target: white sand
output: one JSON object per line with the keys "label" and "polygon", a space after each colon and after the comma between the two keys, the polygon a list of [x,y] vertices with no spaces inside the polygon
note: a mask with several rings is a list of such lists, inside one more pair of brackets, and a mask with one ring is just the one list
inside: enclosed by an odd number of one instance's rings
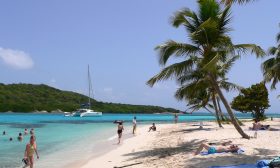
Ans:
{"label": "white sand", "polygon": [[[119,147],[99,157],[93,159],[81,167],[84,168],[109,168],[125,166],[129,168],[202,168],[217,165],[224,165],[252,163],[252,164],[261,159],[270,159],[279,155],[280,155],[280,131],[258,131],[258,136],[249,140],[243,139],[233,127],[232,125],[224,125],[224,129],[218,128],[217,124],[213,122],[204,122],[206,125],[203,130],[198,129],[198,126],[193,126],[189,123],[175,124],[163,124],[157,125],[157,132],[147,132],[149,126],[144,126],[137,130],[137,135],[124,141]],[[227,141],[230,140],[242,147],[246,151],[242,154],[227,153],[221,154],[214,154],[203,156],[200,155],[194,156],[193,153],[198,146],[203,142],[220,142]],[[267,121],[262,124],[270,124],[271,127],[280,129],[280,120],[278,119],[274,121]],[[254,137],[254,131],[249,131],[248,127],[252,125],[252,122],[245,122],[245,126],[242,126],[246,133]]]}

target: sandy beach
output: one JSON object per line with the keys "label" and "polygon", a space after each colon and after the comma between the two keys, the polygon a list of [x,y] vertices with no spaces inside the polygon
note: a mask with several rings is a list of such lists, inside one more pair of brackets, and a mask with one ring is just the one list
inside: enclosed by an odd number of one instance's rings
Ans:
{"label": "sandy beach", "polygon": [[[219,128],[215,122],[204,122],[204,129],[199,129],[198,123],[159,124],[157,126],[157,131],[153,132],[148,132],[149,126],[142,126],[137,131],[137,135],[124,140],[118,147],[98,157],[92,159],[80,168],[111,168],[115,167],[150,168],[169,168],[173,167],[180,168],[204,168],[211,166],[242,164],[252,164],[261,159],[271,159],[279,155],[280,151],[280,131],[257,131],[257,138],[251,138],[250,140],[242,139],[238,133],[231,124],[223,124],[224,128]],[[202,142],[206,142],[218,143],[230,140],[243,148],[245,152],[241,154],[231,153],[213,154],[204,156],[200,155],[193,156],[193,153]],[[268,121],[262,123],[264,124],[268,124],[273,128],[280,129],[280,119],[274,119],[274,121]],[[254,136],[255,131],[249,130],[249,126],[252,126],[252,122],[245,122],[243,128],[248,135]]]}

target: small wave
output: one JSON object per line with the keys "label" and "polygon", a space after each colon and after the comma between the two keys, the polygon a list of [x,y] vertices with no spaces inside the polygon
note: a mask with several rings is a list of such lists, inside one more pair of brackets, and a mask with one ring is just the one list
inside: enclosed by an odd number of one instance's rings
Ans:
{"label": "small wave", "polygon": [[117,135],[115,135],[107,139],[109,141],[116,139],[117,139]]}

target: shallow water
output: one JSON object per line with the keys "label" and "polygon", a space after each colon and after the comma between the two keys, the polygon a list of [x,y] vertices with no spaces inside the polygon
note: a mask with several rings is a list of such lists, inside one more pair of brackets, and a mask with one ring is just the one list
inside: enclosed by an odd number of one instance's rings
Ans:
{"label": "shallow water", "polygon": [[[29,135],[25,136],[22,142],[17,141],[16,138],[19,132],[23,133],[24,128],[34,128],[35,132],[40,159],[35,161],[36,168],[44,168],[49,167],[56,168],[60,168],[70,164],[70,163],[82,160],[87,160],[91,156],[98,153],[98,145],[103,144],[107,141],[116,141],[116,125],[112,123],[115,120],[124,120],[124,126],[130,128],[132,117],[137,116],[138,124],[149,124],[153,122],[160,123],[167,123],[173,122],[173,115],[143,114],[105,114],[100,117],[86,117],[82,118],[76,117],[64,117],[63,114],[33,114],[11,113],[0,114],[0,129],[1,133],[0,138],[0,168],[13,168],[22,167],[23,163],[21,161],[24,155],[25,146],[29,139]],[[179,122],[207,120],[214,120],[215,118],[207,114],[196,114],[191,115],[179,115]],[[250,118],[250,115],[237,115],[241,118]],[[1,132],[5,130],[8,135],[3,136]],[[11,136],[13,141],[8,141]],[[127,129],[124,133],[128,134]],[[279,115],[275,115],[274,117],[279,117]]]}

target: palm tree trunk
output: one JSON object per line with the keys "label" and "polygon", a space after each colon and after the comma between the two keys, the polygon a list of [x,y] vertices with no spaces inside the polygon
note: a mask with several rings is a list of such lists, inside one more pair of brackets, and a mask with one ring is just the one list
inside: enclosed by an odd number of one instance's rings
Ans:
{"label": "palm tree trunk", "polygon": [[218,121],[220,119],[217,119],[217,115],[206,107],[204,107],[206,110],[214,116],[215,116],[216,120]]}
{"label": "palm tree trunk", "polygon": [[212,84],[214,88],[218,94],[221,99],[221,100],[223,103],[230,117],[231,121],[235,128],[243,138],[250,139],[250,138],[242,129],[235,118],[234,114],[231,109],[228,103],[219,87],[217,82],[213,76],[213,75],[209,73],[209,77]]}
{"label": "palm tree trunk", "polygon": [[207,111],[216,117],[216,115],[210,110],[206,107],[204,107]]}
{"label": "palm tree trunk", "polygon": [[219,111],[220,116],[221,116],[222,121],[226,121],[227,119],[226,115],[225,117],[224,114],[222,112],[220,104],[220,98],[218,97],[216,98]]}
{"label": "palm tree trunk", "polygon": [[212,99],[215,110],[216,116],[217,121],[220,128],[224,127],[222,126],[221,123],[218,110],[216,100],[215,94],[213,91],[212,95]]}

